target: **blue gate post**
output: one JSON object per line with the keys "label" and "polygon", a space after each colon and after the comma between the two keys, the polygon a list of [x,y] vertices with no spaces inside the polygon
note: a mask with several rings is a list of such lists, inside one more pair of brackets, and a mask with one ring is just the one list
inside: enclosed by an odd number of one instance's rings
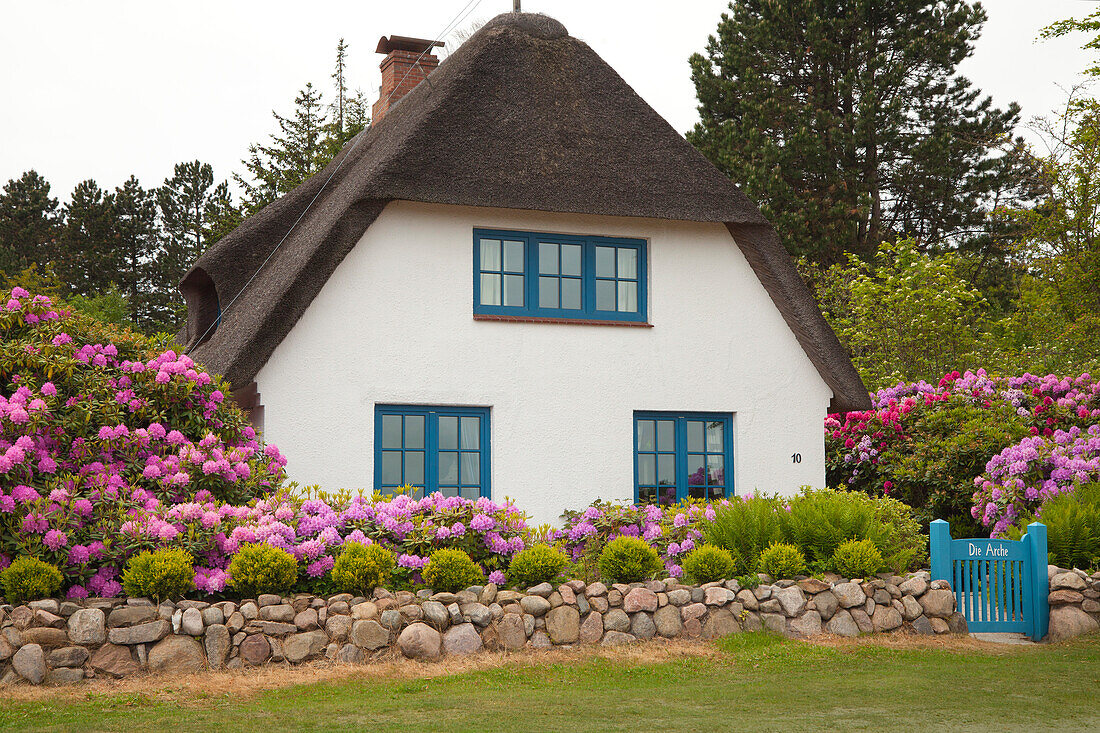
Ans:
{"label": "blue gate post", "polygon": [[[929,528],[930,546],[931,574],[932,580],[944,580],[953,583],[951,574],[952,570],[951,545],[950,525],[946,520],[938,519],[931,522]],[[957,589],[953,587],[953,591],[957,593]]]}
{"label": "blue gate post", "polygon": [[1049,581],[1047,569],[1048,564],[1047,527],[1039,522],[1033,522],[1028,525],[1027,537],[1031,538],[1030,546],[1032,575],[1030,581],[1032,594],[1031,637],[1037,642],[1047,635],[1049,624]]}

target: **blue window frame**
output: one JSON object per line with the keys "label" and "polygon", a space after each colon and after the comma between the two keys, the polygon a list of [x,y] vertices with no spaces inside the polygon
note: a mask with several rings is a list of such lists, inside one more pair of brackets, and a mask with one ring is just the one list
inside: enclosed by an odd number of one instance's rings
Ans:
{"label": "blue window frame", "polygon": [[490,436],[489,413],[488,408],[384,405],[377,405],[375,418],[375,487],[384,494],[392,494],[396,488],[409,485],[417,489],[416,498],[438,490],[447,496],[461,496],[468,499],[490,496]]}
{"label": "blue window frame", "polygon": [[474,314],[593,320],[646,322],[646,290],[647,272],[646,245],[645,240],[594,236],[580,236],[481,229],[474,229]]}
{"label": "blue window frame", "polygon": [[687,497],[712,501],[733,495],[732,415],[719,413],[634,412],[635,501],[640,504],[655,503],[668,506]]}

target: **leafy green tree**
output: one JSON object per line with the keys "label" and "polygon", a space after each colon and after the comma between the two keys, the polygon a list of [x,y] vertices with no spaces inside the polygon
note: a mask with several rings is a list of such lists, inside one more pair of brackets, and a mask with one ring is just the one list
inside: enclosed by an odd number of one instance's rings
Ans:
{"label": "leafy green tree", "polygon": [[847,266],[836,265],[823,272],[809,267],[808,277],[827,319],[850,354],[867,387],[875,389],[906,380],[935,379],[952,370],[983,366],[979,343],[985,324],[986,304],[980,293],[957,273],[958,256],[950,252],[939,257],[920,252],[911,239],[881,245],[875,258],[869,264],[850,254]]}
{"label": "leafy green tree", "polygon": [[58,234],[58,199],[50,197],[50,184],[33,169],[23,173],[21,178],[9,180],[0,194],[0,272],[11,275],[33,265],[44,266],[51,255],[52,245]]}
{"label": "leafy green tree", "polygon": [[995,207],[1027,196],[1025,146],[1012,136],[1020,108],[997,109],[957,73],[957,65],[970,55],[986,15],[979,5],[960,0],[848,0],[839,3],[820,0],[734,0],[703,53],[691,57],[701,120],[687,138],[756,200],[776,226],[789,251],[825,265],[844,261],[846,252],[870,258],[882,240],[911,235],[922,248],[952,248],[968,241],[981,248],[993,247],[1004,239],[993,214]]}

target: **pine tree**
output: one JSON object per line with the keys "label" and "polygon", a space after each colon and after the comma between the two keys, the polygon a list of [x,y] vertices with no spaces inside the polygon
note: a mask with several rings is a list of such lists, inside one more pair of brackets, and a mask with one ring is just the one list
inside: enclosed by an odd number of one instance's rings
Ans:
{"label": "pine tree", "polygon": [[142,188],[136,177],[132,176],[116,189],[111,199],[114,220],[111,255],[115,284],[129,303],[131,320],[138,328],[151,329],[170,319],[163,291],[158,289],[154,263],[162,256],[161,240],[157,218],[156,192]]}
{"label": "pine tree", "polygon": [[358,89],[353,93],[349,90],[345,74],[346,69],[348,44],[341,37],[337,46],[335,68],[331,77],[334,83],[334,101],[329,107],[330,120],[326,129],[326,162],[336,156],[346,143],[369,125],[368,106],[364,94]]}
{"label": "pine tree", "polygon": [[55,240],[58,234],[58,199],[50,197],[50,184],[34,170],[24,172],[19,179],[9,180],[0,194],[0,273],[12,275],[34,265],[42,270],[54,254]]}
{"label": "pine tree", "polygon": [[869,257],[881,241],[911,235],[924,248],[945,249],[967,244],[988,250],[1004,242],[993,207],[1027,199],[1029,174],[1024,145],[1011,134],[1020,117],[1017,104],[999,110],[956,71],[958,64],[970,55],[986,16],[980,6],[961,0],[833,0],[735,0],[703,53],[690,58],[702,120],[687,137],[762,206],[790,251],[828,265],[842,260],[846,251]]}
{"label": "pine tree", "polygon": [[115,274],[111,267],[112,259],[114,212],[112,196],[99,187],[94,180],[88,179],[77,184],[64,208],[64,225],[62,229],[57,256],[56,272],[73,294],[92,296],[110,288]]}
{"label": "pine tree", "polygon": [[262,208],[279,196],[289,191],[323,168],[329,159],[326,141],[326,125],[321,94],[309,83],[295,98],[295,109],[292,117],[284,117],[273,111],[280,131],[272,136],[268,144],[254,144],[249,147],[250,157],[243,162],[250,178],[237,174],[233,177],[242,186],[244,193],[244,208],[249,215]]}

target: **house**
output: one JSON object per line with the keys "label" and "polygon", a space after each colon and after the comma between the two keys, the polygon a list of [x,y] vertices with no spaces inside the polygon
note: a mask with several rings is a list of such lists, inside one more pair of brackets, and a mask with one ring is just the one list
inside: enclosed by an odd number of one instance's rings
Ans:
{"label": "house", "polygon": [[537,521],[548,522],[597,498],[664,502],[686,497],[715,498],[754,491],[787,492],[824,483],[823,419],[827,412],[868,407],[867,391],[765,218],[751,201],[636,94],[593,50],[545,15],[511,13],[494,18],[434,70],[431,42],[397,36],[381,40],[383,87],[373,123],[325,169],[251,218],[200,257],[181,285],[189,309],[185,338],[193,358],[229,379],[236,399],[289,458],[288,475],[302,484],[387,490],[406,484],[468,497],[512,498]]}

